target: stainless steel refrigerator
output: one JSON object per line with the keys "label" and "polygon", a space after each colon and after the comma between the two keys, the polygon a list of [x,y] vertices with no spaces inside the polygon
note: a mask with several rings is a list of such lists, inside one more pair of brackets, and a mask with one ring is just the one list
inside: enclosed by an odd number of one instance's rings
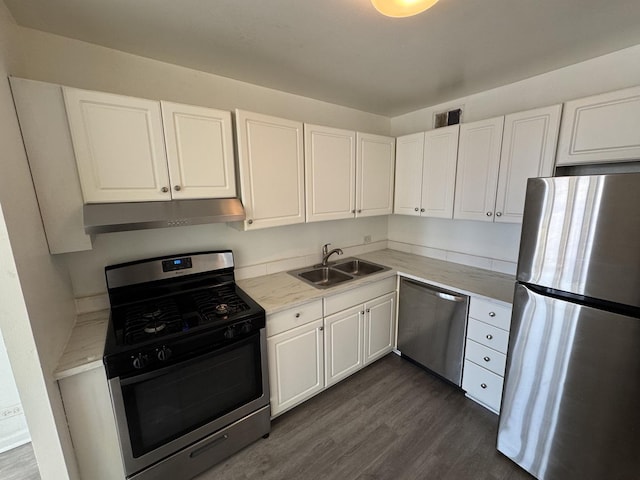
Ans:
{"label": "stainless steel refrigerator", "polygon": [[497,444],[498,450],[536,477],[543,480],[599,479],[640,479],[640,174],[626,174],[532,179],[528,181],[505,381]]}

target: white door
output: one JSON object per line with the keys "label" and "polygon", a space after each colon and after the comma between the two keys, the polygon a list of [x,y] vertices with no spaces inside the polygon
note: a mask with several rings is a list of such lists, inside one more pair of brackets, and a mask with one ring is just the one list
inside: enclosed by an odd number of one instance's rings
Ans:
{"label": "white door", "polygon": [[527,179],[533,177],[553,176],[554,164],[562,104],[548,107],[512,114],[505,117],[504,131],[495,209],[495,221],[507,223],[521,223],[524,207]]}
{"label": "white door", "polygon": [[453,125],[426,132],[425,137],[424,163],[422,180],[421,209],[421,216],[445,218],[453,218],[453,212],[457,161],[458,157],[459,125]]}
{"label": "white door", "polygon": [[396,139],[395,195],[394,196],[394,209],[393,213],[398,214],[420,216],[420,211],[423,170],[423,162],[425,135],[423,131],[419,133],[403,136]]}
{"label": "white door", "polygon": [[254,229],[300,223],[305,222],[304,196],[303,123],[249,112],[236,110],[237,135],[241,190],[241,197],[246,212],[245,229]]}
{"label": "white door", "polygon": [[321,319],[267,338],[268,360],[272,415],[276,415],[298,404],[314,395],[324,388],[323,327],[323,322]]}
{"label": "white door", "polygon": [[575,100],[565,103],[557,155],[557,165],[583,164],[637,160],[640,156],[640,87],[631,88]]}
{"label": "white door", "polygon": [[392,351],[394,344],[395,330],[395,293],[391,293],[366,303],[365,305],[364,344],[364,364],[368,364]]}
{"label": "white door", "polygon": [[454,218],[492,222],[493,218],[499,168],[504,116],[460,125],[460,132],[454,206]]}
{"label": "white door", "polygon": [[160,102],[105,93],[81,90],[64,87],[63,91],[68,120],[84,199],[85,203],[171,200],[160,107]]}
{"label": "white door", "polygon": [[393,213],[393,198],[395,155],[395,138],[362,133],[357,132],[357,169],[356,200],[356,217],[364,216],[387,215]]}
{"label": "white door", "polygon": [[363,342],[364,334],[363,327],[364,307],[360,305],[324,318],[325,328],[325,371],[327,387],[336,383],[363,367]]}
{"label": "white door", "polygon": [[355,150],[356,132],[314,125],[304,124],[305,144],[305,166],[306,218],[307,222],[353,218],[355,214],[355,175],[356,171]]}
{"label": "white door", "polygon": [[201,107],[172,103],[163,101],[161,104],[172,194],[173,199],[210,198],[235,197],[236,191],[231,116],[230,112]]}

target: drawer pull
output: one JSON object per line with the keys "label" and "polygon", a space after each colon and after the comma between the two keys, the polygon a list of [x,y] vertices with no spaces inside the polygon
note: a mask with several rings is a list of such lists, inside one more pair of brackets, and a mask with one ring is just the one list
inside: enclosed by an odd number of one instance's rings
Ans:
{"label": "drawer pull", "polygon": [[485,389],[487,388],[487,384],[483,383],[479,386],[481,386],[481,388]]}
{"label": "drawer pull", "polygon": [[489,316],[491,317],[495,317],[496,315],[496,313],[492,311],[490,313],[489,311]]}
{"label": "drawer pull", "polygon": [[491,340],[493,339],[493,336],[491,334],[487,334],[486,337],[486,339]]}
{"label": "drawer pull", "polygon": [[489,362],[490,361],[490,357],[486,356],[483,358],[485,362]]}
{"label": "drawer pull", "polygon": [[301,313],[300,315],[300,313],[296,313],[295,316],[295,318],[300,318]]}

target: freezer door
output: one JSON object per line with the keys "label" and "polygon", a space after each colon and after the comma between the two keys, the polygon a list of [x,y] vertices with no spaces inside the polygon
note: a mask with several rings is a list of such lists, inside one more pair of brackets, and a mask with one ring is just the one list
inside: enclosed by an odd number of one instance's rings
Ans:
{"label": "freezer door", "polygon": [[528,179],[517,277],[519,281],[631,306],[640,306],[640,174],[628,174]]}
{"label": "freezer door", "polygon": [[513,314],[497,449],[540,480],[636,479],[640,469],[640,320],[540,295],[521,285],[516,285]]}

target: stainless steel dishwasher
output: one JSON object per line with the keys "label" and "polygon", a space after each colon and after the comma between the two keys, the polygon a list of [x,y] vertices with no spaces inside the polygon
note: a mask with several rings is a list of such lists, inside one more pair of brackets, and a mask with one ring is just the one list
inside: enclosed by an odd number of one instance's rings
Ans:
{"label": "stainless steel dishwasher", "polygon": [[408,279],[400,279],[399,299],[398,330],[398,350],[406,357],[458,386],[461,385],[469,297],[450,291]]}

